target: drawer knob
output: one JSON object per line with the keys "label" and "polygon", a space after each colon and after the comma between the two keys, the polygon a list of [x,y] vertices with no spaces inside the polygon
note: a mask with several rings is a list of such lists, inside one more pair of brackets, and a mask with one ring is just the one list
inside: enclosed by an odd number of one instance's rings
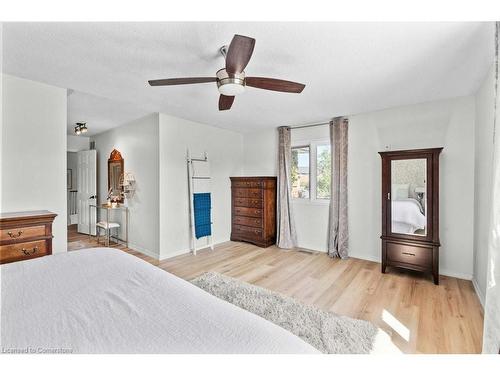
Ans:
{"label": "drawer knob", "polygon": [[20,229],[17,234],[17,235],[13,233],[10,230],[7,234],[12,238],[16,238],[20,237],[23,233],[22,229],[21,231]]}
{"label": "drawer knob", "polygon": [[402,252],[403,255],[415,256],[415,254],[413,253],[406,252]]}
{"label": "drawer knob", "polygon": [[38,247],[36,245],[34,248],[30,250],[28,249],[22,248],[22,253],[23,251],[24,255],[29,256],[34,254],[38,251]]}

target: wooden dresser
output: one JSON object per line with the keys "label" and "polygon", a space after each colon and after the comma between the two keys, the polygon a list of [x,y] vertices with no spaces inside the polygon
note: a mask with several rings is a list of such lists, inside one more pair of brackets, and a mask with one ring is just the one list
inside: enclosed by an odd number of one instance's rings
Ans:
{"label": "wooden dresser", "polygon": [[24,212],[0,213],[0,263],[6,263],[29,259],[51,254],[52,252],[52,224],[57,214],[47,211],[28,211]]}
{"label": "wooden dresser", "polygon": [[268,247],[276,243],[276,177],[231,177],[232,203],[232,223],[231,240],[249,242],[261,247]]}

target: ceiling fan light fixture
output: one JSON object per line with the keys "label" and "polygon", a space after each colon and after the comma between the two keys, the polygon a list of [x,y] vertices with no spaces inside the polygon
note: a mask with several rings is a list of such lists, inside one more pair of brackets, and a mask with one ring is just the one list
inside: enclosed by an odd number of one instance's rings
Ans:
{"label": "ceiling fan light fixture", "polygon": [[148,82],[150,86],[163,86],[182,85],[203,83],[216,82],[220,94],[218,104],[219,111],[226,111],[231,109],[236,96],[244,92],[246,86],[266,90],[289,93],[301,93],[306,86],[300,83],[273,78],[261,77],[246,77],[245,70],[252,56],[256,40],[251,37],[235,34],[229,46],[224,46],[219,50],[225,60],[225,68],[221,69],[216,73],[216,77],[194,77],[172,78],[149,80]]}
{"label": "ceiling fan light fixture", "polygon": [[229,83],[224,83],[219,86],[218,89],[221,94],[227,96],[235,96],[244,92],[245,88],[244,84],[240,83],[235,83],[227,82]]}
{"label": "ceiling fan light fixture", "polygon": [[232,74],[231,75],[227,73],[226,69],[222,69],[217,72],[217,84],[220,94],[227,96],[235,96],[244,92],[245,90],[245,76],[244,72]]}

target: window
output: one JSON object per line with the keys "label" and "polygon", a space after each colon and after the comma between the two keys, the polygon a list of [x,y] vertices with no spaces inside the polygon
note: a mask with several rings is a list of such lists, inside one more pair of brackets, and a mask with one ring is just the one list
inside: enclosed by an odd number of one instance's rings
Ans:
{"label": "window", "polygon": [[330,145],[328,141],[312,141],[307,145],[303,145],[292,147],[291,180],[291,188],[292,198],[296,199],[314,201],[323,201],[327,202],[330,198],[331,170],[331,156]]}
{"label": "window", "polygon": [[316,150],[316,199],[330,199],[331,183],[331,153],[329,144],[324,144],[322,145],[317,145]]}
{"label": "window", "polygon": [[291,180],[292,190],[292,198],[308,199],[310,195],[310,146],[305,146],[303,147],[293,147],[292,150]]}

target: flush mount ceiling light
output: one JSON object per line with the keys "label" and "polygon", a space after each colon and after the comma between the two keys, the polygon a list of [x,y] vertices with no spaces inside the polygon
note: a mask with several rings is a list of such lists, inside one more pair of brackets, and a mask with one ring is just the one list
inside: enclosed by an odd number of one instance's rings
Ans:
{"label": "flush mount ceiling light", "polygon": [[255,43],[255,39],[248,37],[235,34],[229,46],[223,46],[220,51],[225,60],[225,68],[221,69],[216,73],[216,77],[199,77],[177,78],[150,80],[149,83],[152,86],[162,86],[192,84],[216,82],[220,94],[219,101],[219,110],[223,111],[231,109],[235,96],[244,92],[246,87],[250,87],[281,92],[294,93],[301,93],[305,86],[304,84],[278,79],[262,77],[246,77],[244,71],[252,55]]}
{"label": "flush mount ceiling light", "polygon": [[78,135],[82,134],[87,132],[86,122],[78,122],[75,127],[74,130],[75,134]]}

